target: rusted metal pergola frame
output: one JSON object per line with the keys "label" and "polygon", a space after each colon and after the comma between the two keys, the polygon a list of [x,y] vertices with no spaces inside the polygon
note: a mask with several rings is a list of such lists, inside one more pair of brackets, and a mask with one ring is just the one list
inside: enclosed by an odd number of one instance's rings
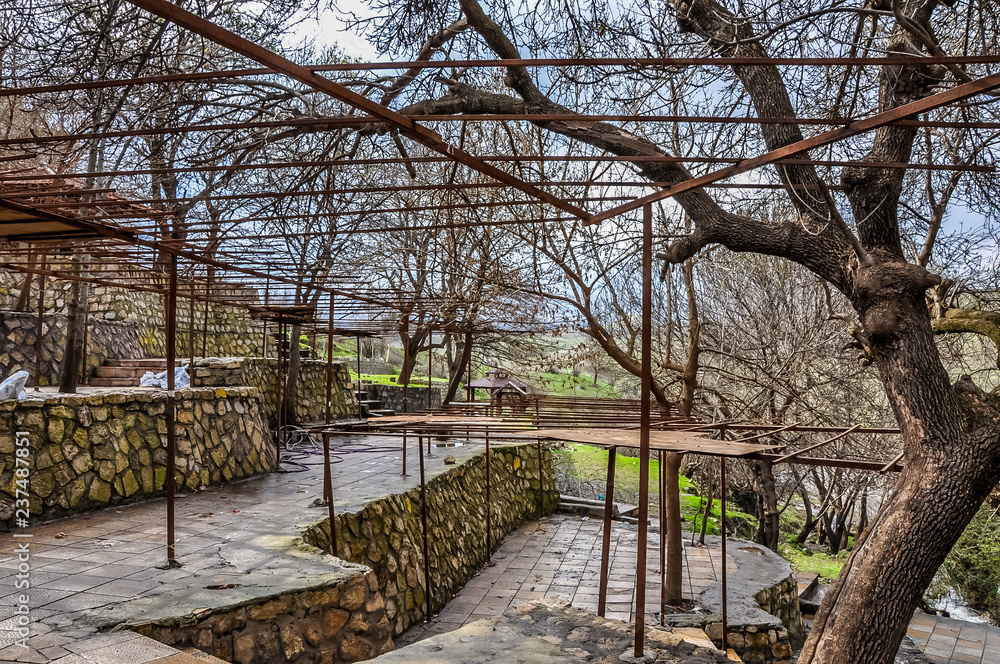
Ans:
{"label": "rusted metal pergola frame", "polygon": [[[408,434],[417,436],[420,462],[421,513],[428,617],[432,612],[427,522],[426,487],[423,439],[426,435],[429,452],[432,437],[441,440],[464,438],[467,444],[474,439],[482,439],[486,456],[484,492],[487,505],[485,555],[487,561],[493,552],[489,517],[490,467],[489,462],[490,442],[515,442],[535,439],[539,456],[539,485],[538,508],[542,515],[542,489],[541,440],[531,434],[534,429],[567,425],[583,431],[590,427],[610,426],[626,430],[640,429],[640,446],[649,444],[650,430],[705,433],[726,441],[728,432],[750,433],[732,442],[748,442],[784,433],[818,433],[835,434],[820,442],[784,455],[757,452],[739,455],[737,459],[841,468],[881,473],[902,471],[899,455],[889,462],[880,461],[801,456],[851,435],[900,435],[900,429],[890,427],[775,425],[735,422],[703,423],[684,418],[659,415],[654,417],[642,400],[632,401],[541,396],[528,401],[533,410],[512,412],[508,417],[499,416],[483,403],[454,404],[426,414],[380,421],[328,423],[312,428],[324,436],[325,450],[330,436],[365,431],[365,436],[403,438],[403,476],[406,468],[406,438]],[[605,616],[610,568],[610,536],[614,502],[615,458],[619,444],[602,445],[609,453],[604,508],[598,614]],[[727,635],[727,572],[725,519],[726,509],[726,455],[706,452],[689,452],[719,457],[722,513],[722,552],[721,565],[723,645],[725,650]],[[660,500],[661,625],[665,611],[665,531],[663,525],[668,517]],[[645,597],[636,586],[636,622],[644,620]],[[648,486],[648,474],[640,480],[640,489]],[[641,540],[640,553],[648,541],[648,532]],[[660,463],[660,485],[665,481]],[[643,531],[643,519],[640,514],[639,529]]]}
{"label": "rusted metal pergola frame", "polygon": [[[297,65],[162,0],[129,0],[134,4],[266,65],[277,73],[282,73],[349,104],[398,129],[401,133],[423,145],[541,201],[571,214],[589,224],[594,224],[643,207],[643,394],[640,424],[640,518],[641,560],[637,572],[636,656],[643,655],[643,620],[645,601],[645,529],[648,513],[648,475],[650,418],[648,394],[651,371],[650,363],[651,221],[651,204],[688,190],[712,185],[723,179],[744,173],[882,126],[903,122],[917,115],[1000,87],[1000,74],[993,74],[889,111],[863,119],[764,154],[682,182],[670,185],[663,190],[592,215],[570,203],[517,178],[443,142],[439,136],[408,118],[395,113],[319,75],[312,69]],[[173,300],[168,308],[168,330],[176,324],[176,263],[179,255],[194,259],[187,250],[167,249],[171,264],[170,290]],[[77,227],[100,236],[110,236],[140,244],[148,242],[134,235],[127,238],[119,235],[125,231],[116,230],[109,234],[78,218]],[[168,428],[168,466],[172,465],[173,423]],[[706,59],[709,64],[724,66],[733,64],[733,60]],[[500,66],[524,65],[519,61],[501,61]],[[168,560],[173,560],[173,541],[168,541]],[[169,395],[173,395],[172,375],[168,371]],[[442,66],[437,63],[418,63],[414,66]],[[774,64],[774,59],[762,59],[761,64]],[[168,468],[168,482],[172,485],[172,471]],[[869,58],[858,64],[873,64]],[[915,64],[912,58],[901,64]],[[639,60],[628,59],[626,66]],[[168,503],[172,498],[168,487]]]}

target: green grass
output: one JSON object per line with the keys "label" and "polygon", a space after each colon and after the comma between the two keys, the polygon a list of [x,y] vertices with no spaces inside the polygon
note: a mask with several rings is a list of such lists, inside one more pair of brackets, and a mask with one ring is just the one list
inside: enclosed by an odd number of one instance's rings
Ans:
{"label": "green grass", "polygon": [[594,382],[590,375],[584,374],[577,376],[567,373],[537,372],[518,376],[542,393],[561,396],[596,397],[615,397],[619,396],[618,392],[611,386],[600,381]]}
{"label": "green grass", "polygon": [[[362,373],[360,378],[364,381],[380,385],[397,385],[398,374],[366,374]],[[426,376],[411,376],[409,386],[427,386]],[[447,385],[448,382],[446,378],[433,377],[433,384],[442,385]],[[350,370],[351,381],[357,381],[358,375],[355,371]]]}
{"label": "green grass", "polygon": [[[557,463],[563,471],[578,479],[594,480],[605,478],[607,472],[608,450],[581,444],[553,450],[557,455]],[[699,533],[702,517],[699,513],[703,500],[697,494],[699,486],[681,474],[679,480],[682,515],[685,519],[684,528],[688,533],[693,526]],[[616,460],[615,485],[618,492],[624,491],[638,503],[640,459],[617,455]],[[719,526],[721,518],[721,501],[714,499],[709,515],[707,533],[716,535],[720,533]],[[655,496],[658,503],[659,489],[658,485],[659,463],[656,458],[651,458],[649,468],[649,489],[651,496]],[[737,518],[752,524],[756,523],[755,517],[727,507],[727,515],[730,519]]]}
{"label": "green grass", "polygon": [[806,573],[814,573],[819,575],[821,583],[832,584],[840,573],[850,554],[849,550],[842,551],[836,556],[824,553],[814,553],[810,552],[790,543],[781,543],[779,547],[779,553],[790,563],[794,570]]}

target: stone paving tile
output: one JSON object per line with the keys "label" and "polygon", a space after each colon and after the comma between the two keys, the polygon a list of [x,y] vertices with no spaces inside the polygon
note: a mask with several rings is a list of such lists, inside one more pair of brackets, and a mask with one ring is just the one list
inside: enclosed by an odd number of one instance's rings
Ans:
{"label": "stone paving tile", "polygon": [[[185,566],[172,570],[156,569],[165,559],[165,499],[155,499],[58,520],[31,528],[32,620],[31,650],[9,645],[16,641],[13,575],[19,564],[13,538],[0,538],[0,662],[57,662],[63,664],[140,664],[179,657],[183,653],[143,637],[83,652],[70,646],[79,643],[95,643],[93,630],[78,630],[73,623],[73,615],[84,615],[104,605],[121,603],[132,597],[186,587],[195,572],[216,571],[220,584],[232,579],[232,570],[221,569],[220,546],[233,552],[225,561],[239,570],[256,569],[285,555],[280,550],[238,545],[263,535],[298,534],[306,524],[325,518],[325,509],[311,509],[309,504],[322,495],[322,467],[316,463],[303,472],[273,474],[178,497],[175,510],[177,556]],[[341,454],[332,471],[337,512],[357,511],[369,501],[419,486],[418,476],[400,477],[401,450],[392,451],[391,439],[377,438],[372,446],[377,452]],[[495,591],[489,583],[463,616],[457,612],[451,620],[460,624],[479,606],[509,603],[518,589],[513,585]],[[444,455],[439,451],[427,458],[428,479],[450,468],[443,463]],[[481,444],[449,448],[446,453],[464,459],[481,452]],[[362,435],[342,438],[356,449],[366,446]],[[410,462],[415,466],[417,452],[410,447]],[[532,551],[535,561],[544,554],[540,547]],[[498,580],[505,570],[499,567],[493,580]],[[526,576],[531,566],[520,568]]]}
{"label": "stone paving tile", "polygon": [[[556,597],[570,601],[579,608],[597,611],[602,523],[573,515],[554,515],[524,526],[513,534],[501,545],[491,561],[496,566],[472,579],[458,595],[427,625],[412,628],[397,641],[397,645],[406,645],[504,611],[525,602],[546,597]],[[934,664],[1000,664],[1000,628],[916,613],[907,632]],[[633,619],[635,610],[634,582],[637,547],[636,528],[614,523],[612,529],[607,617],[629,621]],[[721,558],[719,550],[692,545],[685,539],[683,591],[685,598],[691,598],[721,577]],[[659,552],[655,534],[651,534],[648,556],[647,612],[659,611]],[[737,566],[730,559],[729,574],[738,574]],[[527,560],[536,561],[529,568]]]}

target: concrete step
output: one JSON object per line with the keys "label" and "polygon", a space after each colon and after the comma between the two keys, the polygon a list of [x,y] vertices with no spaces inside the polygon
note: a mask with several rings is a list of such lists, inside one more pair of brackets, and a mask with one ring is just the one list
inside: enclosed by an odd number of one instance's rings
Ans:
{"label": "concrete step", "polygon": [[88,382],[88,385],[94,387],[137,387],[139,384],[139,377],[131,378],[117,378],[95,377],[91,377]]}
{"label": "concrete step", "polygon": [[[146,368],[160,367],[161,372],[166,366],[166,358],[143,358],[141,359],[111,359],[103,361],[104,366],[115,367],[148,367]],[[182,366],[190,362],[190,358],[176,358],[176,366]]]}
{"label": "concrete step", "polygon": [[[605,507],[604,501],[570,496],[561,495],[560,500],[559,511],[563,513],[575,514],[595,518],[603,518]],[[620,518],[621,514],[618,504],[613,504],[612,518]]]}
{"label": "concrete step", "polygon": [[[199,650],[191,647],[184,647],[180,649],[182,653],[191,659],[182,661],[178,659],[176,664],[229,664],[223,660]],[[170,664],[174,664],[174,660],[170,660]]]}
{"label": "concrete step", "polygon": [[123,366],[99,366],[95,368],[95,376],[101,378],[139,378],[148,371],[155,373],[159,373],[166,369],[165,364],[158,366],[137,366],[133,367]]}
{"label": "concrete step", "polygon": [[[698,647],[710,648],[714,649],[716,646],[702,629],[695,627],[675,627],[670,631],[674,636],[678,636],[687,642]],[[727,657],[730,661],[737,662],[743,662],[732,648],[727,650]]]}
{"label": "concrete step", "polygon": [[388,416],[392,416],[396,414],[396,411],[391,409],[373,409],[369,410],[369,415],[379,417]]}
{"label": "concrete step", "polygon": [[795,576],[798,590],[798,594],[800,598],[807,593],[813,590],[818,584],[818,574],[810,573],[796,572]]}

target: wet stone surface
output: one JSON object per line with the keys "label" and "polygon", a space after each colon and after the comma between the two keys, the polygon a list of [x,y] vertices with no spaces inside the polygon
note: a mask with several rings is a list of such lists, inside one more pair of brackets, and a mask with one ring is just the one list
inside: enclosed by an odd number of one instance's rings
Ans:
{"label": "wet stone surface", "polygon": [[666,664],[721,664],[729,661],[723,653],[687,630],[675,632],[650,627],[645,634],[646,649],[641,659],[632,658],[635,639],[633,626],[627,622],[601,618],[591,612],[573,607],[563,600],[548,598],[526,603],[499,616],[476,621],[454,631],[435,636],[371,660],[375,664],[493,664],[497,662],[527,664],[557,664],[563,662],[616,663],[623,662],[654,662]]}

